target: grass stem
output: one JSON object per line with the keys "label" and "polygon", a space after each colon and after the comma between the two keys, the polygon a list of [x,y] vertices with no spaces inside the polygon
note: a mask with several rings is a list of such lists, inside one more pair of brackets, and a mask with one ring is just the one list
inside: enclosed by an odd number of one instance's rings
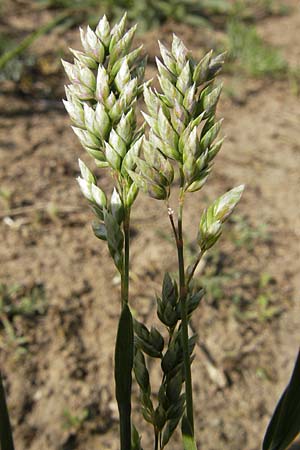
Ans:
{"label": "grass stem", "polygon": [[204,253],[204,252],[201,251],[197,257],[197,258],[189,274],[187,279],[186,286],[188,287],[191,281],[198,266],[198,265],[200,262]]}
{"label": "grass stem", "polygon": [[156,429],[155,431],[155,441],[154,450],[159,450],[159,433]]}
{"label": "grass stem", "polygon": [[187,288],[185,280],[185,275],[183,247],[183,230],[182,232],[183,218],[184,192],[182,187],[181,187],[178,212],[178,231],[177,248],[178,256],[179,278],[181,313],[182,324],[181,325],[182,341],[184,360],[185,380],[186,402],[186,414],[193,434],[194,432],[193,403],[192,381],[191,372],[191,364],[189,351],[188,332],[188,325],[187,296]]}
{"label": "grass stem", "polygon": [[125,207],[125,216],[123,225],[124,237],[124,259],[122,279],[121,287],[121,295],[122,305],[128,304],[129,298],[129,256],[130,234],[130,209]]}
{"label": "grass stem", "polygon": [[[121,275],[121,297],[122,311],[120,321],[116,346],[116,362],[115,367],[116,371],[115,375],[116,379],[117,399],[119,411],[120,423],[120,450],[131,450],[131,394],[132,378],[133,356],[133,348],[134,344],[132,324],[132,316],[128,305],[129,301],[129,257],[130,235],[130,209],[125,205],[123,228],[124,236],[124,242],[123,269]],[[123,345],[126,341],[126,346]],[[120,364],[117,366],[117,361]]]}
{"label": "grass stem", "polygon": [[169,207],[168,210],[168,214],[176,242],[178,258],[179,282],[179,286],[180,292],[179,292],[181,307],[181,331],[184,360],[185,379],[186,401],[186,413],[190,428],[194,434],[193,402],[192,382],[191,369],[191,364],[189,350],[188,323],[187,298],[187,292],[188,284],[190,281],[190,277],[187,284],[185,277],[184,252],[183,233],[183,218],[184,196],[184,178],[181,171],[180,193],[179,195],[178,218],[178,222],[177,231],[174,223],[173,212]]}

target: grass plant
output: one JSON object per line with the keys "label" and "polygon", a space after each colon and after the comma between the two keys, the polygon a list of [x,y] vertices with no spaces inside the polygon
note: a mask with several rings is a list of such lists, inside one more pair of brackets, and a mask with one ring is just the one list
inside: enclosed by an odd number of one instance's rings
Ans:
{"label": "grass plant", "polygon": [[12,48],[4,52],[0,56],[0,70],[2,71],[5,66],[12,60],[18,56],[23,54],[26,49],[35,41],[40,37],[47,33],[54,28],[68,16],[68,12],[63,12],[47,23],[38,28],[33,32],[27,36],[18,44],[13,46],[11,45]]}
{"label": "grass plant", "polygon": [[[96,177],[83,162],[79,161],[81,176],[78,181],[97,218],[93,226],[95,236],[108,242],[108,248],[121,277],[121,310],[115,350],[115,379],[120,418],[120,450],[130,450],[131,403],[131,376],[132,366],[141,392],[142,416],[153,426],[154,450],[165,448],[181,420],[183,441],[186,448],[195,448],[193,399],[191,365],[196,336],[189,336],[188,325],[192,313],[198,306],[203,295],[203,289],[193,289],[193,276],[202,257],[219,239],[225,222],[241,197],[243,186],[235,188],[218,198],[201,215],[197,240],[199,248],[194,262],[187,268],[184,259],[183,219],[185,198],[204,186],[212,169],[213,161],[221,147],[223,139],[216,140],[223,121],[216,118],[216,109],[222,85],[216,85],[214,81],[224,62],[224,54],[215,56],[209,51],[200,62],[195,61],[180,39],[175,34],[170,51],[160,42],[161,60],[157,59],[158,75],[161,91],[152,90],[149,82],[143,82],[145,58],[141,56],[141,48],[131,50],[130,46],[135,30],[135,26],[125,33],[125,16],[112,29],[104,15],[94,32],[88,27],[86,31],[80,30],[84,52],[71,50],[75,57],[74,64],[62,61],[71,84],[66,87],[67,99],[64,104],[74,124],[73,128],[81,143],[98,167],[109,169],[116,186],[110,198],[98,187]],[[157,317],[168,336],[166,340],[156,326],[149,329],[142,323],[132,317],[129,305],[129,250],[130,212],[139,190],[164,203],[174,237],[178,261],[178,278],[174,280],[167,272],[164,277],[161,296],[157,298]],[[156,403],[153,398],[146,357],[159,359],[162,371],[162,379]],[[143,114],[145,121],[141,128],[136,128],[136,101],[142,93],[148,112]],[[170,199],[171,192],[177,199],[177,216],[171,206]],[[135,430],[133,448],[140,448],[140,438]],[[178,192],[174,184],[178,178],[180,187]],[[136,336],[133,342],[133,328]]]}
{"label": "grass plant", "polygon": [[[184,209],[187,198],[203,188],[212,172],[214,160],[221,148],[224,139],[219,138],[222,122],[217,116],[216,111],[222,88],[215,80],[224,63],[224,54],[215,55],[210,50],[198,63],[180,39],[174,34],[171,49],[159,42],[161,59],[157,59],[159,90],[151,89],[151,81],[144,82],[146,58],[142,53],[142,47],[132,49],[131,45],[135,34],[135,25],[126,32],[126,15],[112,27],[104,15],[94,30],[89,27],[80,30],[83,50],[71,50],[75,62],[62,61],[70,83],[66,88],[66,99],[64,103],[72,122],[74,131],[82,145],[97,167],[110,173],[115,187],[111,194],[105,193],[98,185],[96,176],[84,162],[79,160],[80,175],[77,182],[95,215],[93,230],[96,237],[107,243],[108,249],[121,280],[120,312],[116,335],[115,358],[115,390],[119,413],[120,435],[120,450],[142,450],[142,439],[131,418],[132,371],[140,390],[140,407],[143,417],[153,428],[153,450],[161,450],[172,446],[172,437],[177,427],[181,425],[183,450],[196,450],[192,379],[193,352],[197,337],[189,334],[189,323],[195,310],[199,307],[204,291],[195,281],[196,270],[203,257],[213,248],[223,232],[224,224],[235,208],[243,193],[243,185],[234,188],[219,197],[200,213],[194,260],[187,266],[184,250],[190,247],[184,225]],[[178,274],[174,278],[167,272],[163,277],[161,295],[157,295],[157,323],[150,328],[132,316],[129,286],[130,252],[130,219],[133,206],[139,191],[160,202],[169,220],[177,257]],[[300,397],[299,370],[300,359],[298,358],[293,376],[275,411],[263,444],[263,450],[285,450],[299,430],[299,401]],[[0,385],[0,414],[6,426],[5,433],[0,426],[1,450],[14,450],[3,389]],[[159,361],[162,375],[158,392],[153,394],[148,366],[150,357]],[[144,123],[137,127],[137,104],[142,95],[148,112],[143,112]],[[86,414],[79,417],[69,416],[71,425],[80,426]],[[23,307],[28,311],[28,302]],[[265,309],[269,306],[261,302]]]}
{"label": "grass plant", "polygon": [[[107,241],[108,248],[121,277],[121,310],[117,334],[115,354],[115,381],[120,420],[120,450],[142,450],[141,438],[136,428],[131,425],[131,373],[133,369],[139,387],[142,415],[153,428],[153,450],[162,450],[167,446],[177,426],[181,423],[182,441],[185,450],[196,450],[192,380],[193,351],[197,336],[189,336],[189,325],[193,312],[199,305],[204,293],[203,289],[192,284],[196,269],[204,255],[216,244],[222,233],[224,224],[241,198],[244,186],[239,186],[220,196],[202,212],[198,229],[196,258],[188,267],[185,262],[184,207],[186,197],[203,188],[212,170],[214,160],[224,141],[218,138],[222,123],[215,115],[222,86],[214,82],[224,63],[224,54],[214,55],[210,51],[197,63],[181,40],[174,34],[170,50],[159,42],[161,59],[157,59],[158,78],[161,90],[152,89],[149,82],[143,81],[146,58],[141,57],[142,48],[130,50],[135,28],[125,32],[126,15],[112,29],[104,15],[94,32],[89,27],[80,33],[84,52],[73,51],[75,64],[63,63],[71,84],[66,87],[67,100],[65,105],[74,124],[73,128],[81,143],[98,167],[109,169],[116,186],[110,198],[98,187],[96,177],[83,162],[79,161],[81,176],[78,181],[83,194],[88,200],[98,220],[93,226],[96,237]],[[162,334],[155,325],[148,329],[146,325],[133,318],[130,309],[129,282],[130,213],[139,190],[163,203],[169,219],[177,253],[178,275],[175,280],[167,272],[163,280],[161,296],[157,296],[157,319],[166,330]],[[162,377],[157,396],[153,396],[147,362],[150,357],[160,361]],[[145,121],[141,128],[136,127],[136,101],[142,93],[148,111],[142,113]],[[270,308],[264,298],[259,300],[264,320],[270,317]],[[272,430],[279,431],[270,427],[265,442],[272,442]],[[264,450],[275,450],[275,446],[264,446]],[[289,442],[289,437],[284,437],[284,443]]]}
{"label": "grass plant", "polygon": [[82,409],[81,411],[73,413],[70,409],[66,408],[65,408],[63,412],[63,429],[68,430],[73,430],[78,431],[83,425],[87,419],[88,419],[89,413],[88,409]]}
{"label": "grass plant", "polygon": [[258,78],[269,77],[277,78],[287,75],[288,69],[288,65],[280,53],[278,49],[272,47],[266,44],[258,34],[255,27],[244,24],[236,20],[233,20],[228,23],[227,30],[229,59],[237,64],[233,65],[238,68],[239,74],[243,73],[249,76]]}
{"label": "grass plant", "polygon": [[3,328],[3,336],[0,335],[0,349],[5,352],[12,351],[15,353],[16,359],[26,354],[29,341],[29,339],[25,332],[21,334],[16,331],[15,321],[19,318],[28,319],[32,319],[37,316],[45,314],[47,307],[45,296],[44,287],[41,285],[34,285],[29,287],[25,287],[18,284],[8,285],[4,284],[0,284],[0,332]]}

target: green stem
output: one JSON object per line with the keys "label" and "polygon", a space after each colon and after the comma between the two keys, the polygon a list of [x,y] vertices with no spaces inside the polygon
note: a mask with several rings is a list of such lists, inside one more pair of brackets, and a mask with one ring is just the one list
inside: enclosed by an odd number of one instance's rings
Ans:
{"label": "green stem", "polygon": [[155,430],[155,441],[154,450],[159,450],[159,434],[157,430]]}
{"label": "green stem", "polygon": [[130,208],[124,203],[124,219],[123,223],[124,241],[123,266],[121,274],[121,296],[122,312],[120,318],[116,347],[115,368],[116,390],[116,396],[118,404],[120,421],[120,450],[131,450],[131,395],[134,341],[132,317],[129,307],[129,256],[130,234]]}
{"label": "green stem", "polygon": [[124,257],[123,272],[121,278],[122,278],[121,287],[121,295],[122,305],[128,304],[129,298],[129,255],[130,233],[130,209],[125,207],[125,214],[123,226],[124,234]]}
{"label": "green stem", "polygon": [[187,279],[186,286],[188,287],[192,279],[196,269],[197,269],[198,265],[200,262],[204,253],[204,252],[201,251],[198,256],[192,268],[192,269],[189,274]]}
{"label": "green stem", "polygon": [[188,323],[187,298],[187,286],[185,278],[184,256],[183,251],[184,247],[183,240],[183,217],[184,195],[184,177],[181,169],[180,176],[180,189],[178,213],[178,229],[174,231],[174,227],[172,222],[173,218],[169,211],[169,215],[176,242],[178,258],[179,278],[180,297],[181,309],[181,331],[183,351],[185,378],[186,408],[186,415],[192,431],[194,433],[193,402],[192,382],[191,369],[191,364],[189,350]]}

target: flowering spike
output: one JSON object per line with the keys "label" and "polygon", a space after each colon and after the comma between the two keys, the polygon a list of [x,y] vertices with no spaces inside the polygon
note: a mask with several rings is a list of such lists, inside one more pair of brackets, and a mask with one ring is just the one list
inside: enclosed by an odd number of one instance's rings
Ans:
{"label": "flowering spike", "polygon": [[[132,147],[134,143],[141,135],[136,136],[136,128],[135,107],[138,95],[143,91],[143,79],[146,59],[140,58],[142,46],[136,49],[130,50],[136,27],[135,25],[126,32],[125,28],[127,15],[125,13],[121,20],[111,29],[106,16],[101,18],[94,32],[89,26],[84,30],[79,30],[84,51],[71,50],[75,58],[74,64],[63,61],[63,65],[72,84],[66,88],[67,99],[64,103],[75,126],[73,128],[84,148],[95,160],[98,167],[105,167],[110,166],[114,171],[119,172],[124,176],[129,189],[132,182],[124,165],[124,171],[122,162]],[[134,163],[130,160],[135,153],[132,149],[129,159],[131,169],[135,169]]]}
{"label": "flowering spike", "polygon": [[[224,61],[224,55],[219,55],[213,58],[211,51],[197,64],[192,58],[184,43],[174,34],[170,52],[160,41],[159,45],[163,63],[157,58],[157,65],[159,74],[158,78],[162,92],[153,91],[149,88],[144,88],[144,99],[149,113],[143,115],[150,128],[149,141],[154,148],[159,150],[165,157],[177,160],[184,174],[184,189],[190,192],[200,189],[204,184],[211,169],[212,161],[219,151],[221,144],[214,144],[215,139],[219,133],[222,121],[215,121],[215,113],[221,90],[221,85],[214,88],[210,85],[201,90],[200,85],[212,80]],[[198,128],[204,119],[207,119],[200,134]]]}

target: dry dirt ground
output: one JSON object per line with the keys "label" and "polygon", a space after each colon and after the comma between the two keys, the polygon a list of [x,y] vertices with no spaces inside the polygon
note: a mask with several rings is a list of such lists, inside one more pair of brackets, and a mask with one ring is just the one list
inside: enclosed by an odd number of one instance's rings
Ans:
{"label": "dry dirt ground", "polygon": [[[18,284],[28,297],[37,292],[41,306],[35,316],[9,316],[11,328],[0,328],[0,363],[5,379],[17,450],[75,450],[118,449],[117,409],[113,394],[113,351],[119,307],[119,285],[104,243],[96,240],[91,231],[91,216],[75,182],[78,156],[88,161],[70,128],[68,118],[58,99],[43,100],[39,96],[23,97],[4,87],[0,101],[0,188],[9,194],[1,198],[0,284],[8,286]],[[300,283],[300,201],[300,115],[299,100],[287,81],[244,80],[238,80],[242,95],[233,99],[223,94],[218,113],[225,118],[223,133],[228,136],[206,188],[189,199],[185,215],[186,235],[191,241],[186,257],[191,258],[197,221],[201,210],[211,200],[233,186],[243,183],[247,186],[242,201],[217,250],[208,255],[200,273],[208,289],[208,294],[194,317],[192,325],[199,337],[193,371],[196,417],[196,435],[200,448],[207,450],[258,450],[268,421],[277,399],[288,380],[299,345],[300,314],[299,305]],[[140,194],[133,216],[131,294],[135,313],[146,322],[154,320],[155,292],[159,291],[164,271],[175,271],[175,252],[164,206]],[[299,63],[300,47],[296,41],[300,24],[300,13],[297,0],[292,15],[267,19],[259,24],[259,31],[268,41],[280,47],[285,57],[293,64]],[[156,38],[166,39],[173,26],[169,25],[141,37],[152,56],[157,50]],[[177,32],[199,54],[202,35],[180,26]],[[144,449],[152,448],[151,429],[141,420],[136,407],[135,422],[143,433]],[[70,44],[78,47],[77,34],[71,32],[59,40],[63,50]],[[56,35],[41,39],[35,50],[42,51],[55,43]],[[110,190],[110,178],[99,171],[101,186]],[[10,215],[7,209],[24,208],[19,215]],[[156,385],[157,381],[157,366],[150,368]],[[169,448],[180,450],[176,437]],[[233,78],[225,77],[225,87],[233,82]],[[56,91],[62,96],[62,78]]]}

